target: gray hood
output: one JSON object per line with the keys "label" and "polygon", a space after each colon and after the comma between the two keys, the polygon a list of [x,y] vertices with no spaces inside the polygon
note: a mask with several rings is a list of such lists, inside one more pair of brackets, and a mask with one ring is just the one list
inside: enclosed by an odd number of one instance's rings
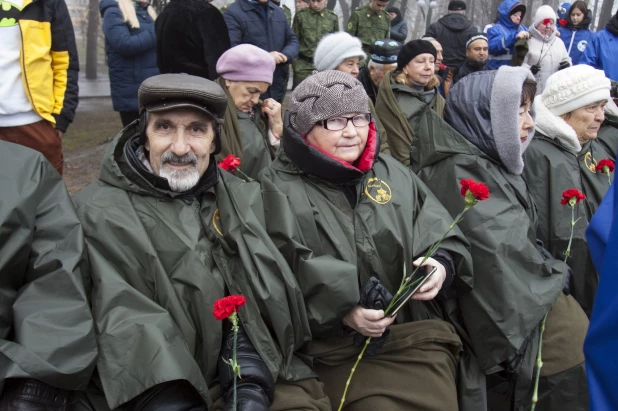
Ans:
{"label": "gray hood", "polygon": [[465,77],[455,84],[448,95],[444,115],[444,119],[470,142],[491,158],[503,164],[508,171],[513,174],[521,174],[524,166],[522,155],[534,136],[534,129],[530,130],[528,139],[522,146],[519,136],[519,122],[518,113],[523,83],[526,79],[535,80],[528,69],[518,67],[502,66],[499,70],[475,72]]}

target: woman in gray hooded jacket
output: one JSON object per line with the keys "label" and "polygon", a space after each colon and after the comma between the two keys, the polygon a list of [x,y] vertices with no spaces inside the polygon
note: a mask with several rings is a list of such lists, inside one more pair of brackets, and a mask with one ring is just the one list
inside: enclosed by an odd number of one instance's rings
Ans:
{"label": "woman in gray hooded jacket", "polygon": [[459,299],[466,330],[470,337],[472,361],[476,360],[486,384],[480,384],[481,390],[487,387],[490,409],[526,410],[530,408],[535,369],[534,365],[539,345],[539,324],[547,313],[547,320],[543,340],[541,379],[540,378],[538,410],[587,410],[589,398],[584,366],[583,345],[588,320],[576,301],[569,294],[569,270],[566,264],[552,256],[537,240],[537,208],[521,174],[524,167],[522,156],[534,134],[532,104],[537,87],[528,69],[504,66],[498,70],[473,73],[460,80],[449,93],[444,118],[459,133],[419,135],[412,145],[419,153],[418,174],[453,216],[464,208],[464,200],[458,192],[461,179],[471,179],[487,184],[491,197],[470,209],[459,226],[471,244],[475,277],[474,290]]}

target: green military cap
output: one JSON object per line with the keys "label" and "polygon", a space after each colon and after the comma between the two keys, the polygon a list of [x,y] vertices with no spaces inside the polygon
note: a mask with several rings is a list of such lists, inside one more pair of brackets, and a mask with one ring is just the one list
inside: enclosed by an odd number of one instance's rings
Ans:
{"label": "green military cap", "polygon": [[379,39],[374,42],[370,47],[370,60],[376,63],[385,64],[396,64],[398,54],[402,47],[401,43],[391,39]]}

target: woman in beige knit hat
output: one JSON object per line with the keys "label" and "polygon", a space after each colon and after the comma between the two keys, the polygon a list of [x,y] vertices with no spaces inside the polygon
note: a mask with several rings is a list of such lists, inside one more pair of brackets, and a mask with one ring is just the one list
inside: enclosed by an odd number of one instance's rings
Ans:
{"label": "woman in beige knit hat", "polygon": [[524,156],[525,162],[524,175],[538,208],[539,220],[538,236],[552,254],[558,258],[563,258],[571,232],[571,209],[560,203],[562,191],[574,187],[586,195],[586,200],[576,208],[576,218],[582,218],[576,225],[571,247],[571,256],[567,261],[574,273],[573,294],[586,313],[590,316],[598,281],[598,275],[590,257],[585,232],[590,219],[598,207],[608,188],[608,176],[596,167],[603,158],[615,161],[615,155],[596,139],[601,125],[604,120],[604,107],[610,98],[610,80],[606,78],[604,72],[585,65],[578,65],[557,72],[548,79],[543,93],[535,100],[536,120],[536,134]]}

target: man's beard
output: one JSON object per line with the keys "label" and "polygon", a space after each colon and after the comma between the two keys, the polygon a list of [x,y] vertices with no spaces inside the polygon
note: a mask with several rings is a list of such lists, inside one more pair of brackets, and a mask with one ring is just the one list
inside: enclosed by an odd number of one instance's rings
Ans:
{"label": "man's beard", "polygon": [[487,63],[488,60],[480,61],[473,60],[469,58],[468,57],[467,62],[468,66],[477,71],[482,69]]}
{"label": "man's beard", "polygon": [[[200,178],[199,172],[197,168],[197,158],[193,151],[182,156],[179,156],[169,151],[162,154],[159,172],[159,176],[166,179],[172,191],[179,192],[188,191],[196,185]],[[168,162],[172,162],[176,164],[191,164],[190,168],[176,169],[167,165]]]}

